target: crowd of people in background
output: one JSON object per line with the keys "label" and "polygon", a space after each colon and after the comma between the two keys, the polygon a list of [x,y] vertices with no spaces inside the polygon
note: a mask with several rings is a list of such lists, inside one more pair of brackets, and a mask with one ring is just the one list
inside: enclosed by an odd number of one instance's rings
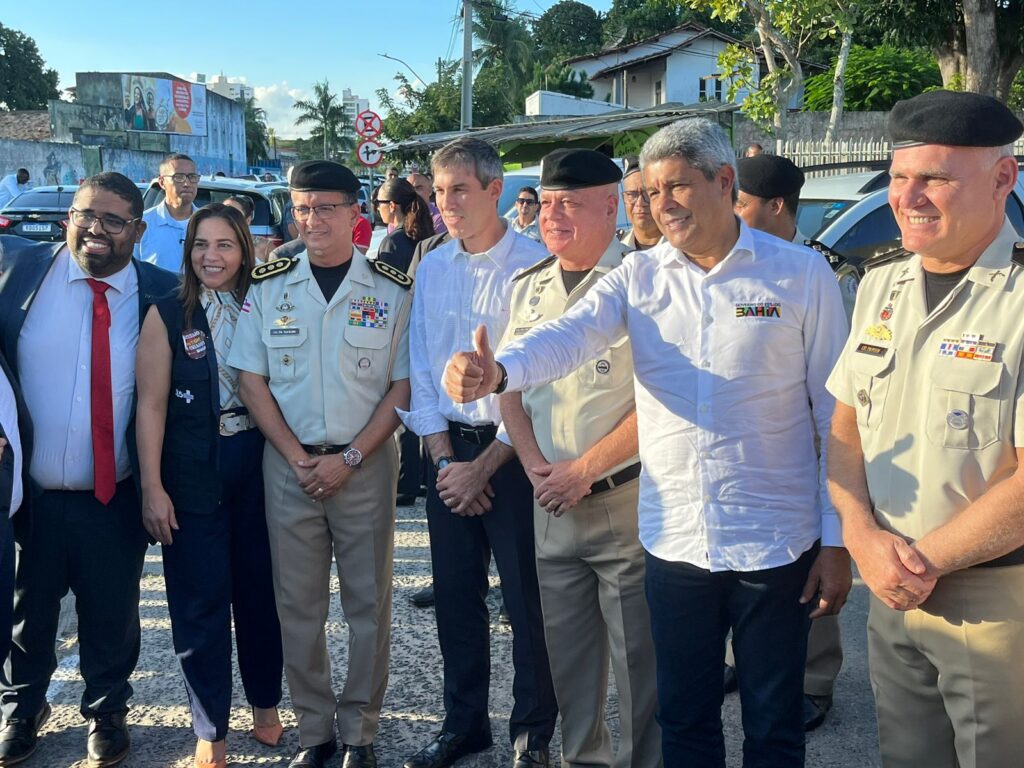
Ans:
{"label": "crowd of people in background", "polygon": [[[310,160],[291,169],[288,220],[298,238],[274,250],[251,237],[252,203],[243,196],[196,208],[198,173],[191,157],[172,153],[160,166],[161,203],[145,211],[139,187],[118,172],[87,177],[75,192],[64,244],[0,237],[0,592],[0,767],[29,760],[47,720],[61,597],[75,593],[89,766],[114,766],[129,754],[130,678],[140,654],[139,582],[148,545],[160,543],[171,628],[196,739],[195,768],[226,768],[234,646],[255,740],[276,747],[285,731],[278,709],[286,680],[300,741],[289,768],[376,768],[374,745],[388,683],[396,506],[425,493],[433,585],[417,604],[433,605],[443,666],[436,735],[404,762],[404,768],[443,768],[493,745],[488,575],[493,557],[512,639],[513,705],[506,727],[514,767],[725,768],[722,700],[740,690],[746,768],[803,767],[806,735],[827,718],[843,654],[837,618],[852,587],[852,561],[872,595],[867,631],[883,768],[986,768],[1019,764],[1024,747],[1024,682],[1016,659],[1024,647],[1024,339],[1024,248],[1004,209],[1019,175],[1012,148],[1024,125],[995,99],[937,90],[897,104],[888,121],[894,148],[889,193],[903,247],[872,261],[866,275],[796,228],[802,173],[792,162],[751,146],[740,160],[721,127],[700,118],[666,124],[622,164],[593,149],[555,149],[542,160],[539,185],[519,188],[512,219],[501,217],[502,159],[484,140],[460,137],[433,154],[430,173],[390,171],[372,201],[386,231],[369,259],[372,224],[359,210],[360,181],[341,164]],[[335,691],[326,635],[333,563],[348,636],[348,662]],[[611,670],[618,699],[618,740],[605,723]],[[0,196],[29,182],[24,169],[0,181]],[[549,749],[561,715],[561,756]],[[616,231],[621,204],[631,229]]]}

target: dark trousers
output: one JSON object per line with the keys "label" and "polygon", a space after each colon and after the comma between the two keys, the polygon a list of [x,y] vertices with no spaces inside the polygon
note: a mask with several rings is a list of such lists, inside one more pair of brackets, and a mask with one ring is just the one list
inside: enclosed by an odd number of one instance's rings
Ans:
{"label": "dark trousers", "polygon": [[406,428],[399,437],[400,463],[397,491],[399,496],[407,495],[415,497],[419,495],[423,477],[422,466],[421,442],[419,436]]}
{"label": "dark trousers", "polygon": [[184,676],[196,737],[209,741],[222,740],[227,733],[232,693],[231,649],[231,617],[233,612],[240,674],[248,703],[259,708],[276,707],[282,696],[282,665],[281,634],[274,598],[261,469],[264,440],[256,429],[220,439],[220,461],[223,489],[221,502],[216,510],[203,514],[176,509],[179,530],[173,532],[173,544],[162,546],[164,571],[174,646]]}
{"label": "dark trousers", "polygon": [[85,718],[125,710],[133,689],[127,680],[137,664],[140,649],[139,584],[147,544],[134,483],[131,477],[117,484],[115,495],[106,507],[96,500],[92,491],[45,491],[33,500],[31,529],[27,539],[17,552],[12,648],[0,677],[0,703],[4,717],[32,718],[42,709],[50,679],[57,665],[55,647],[61,599],[70,589],[76,596],[81,673],[85,682],[80,711]]}
{"label": "dark trousers", "polygon": [[0,658],[5,660],[10,650],[13,621],[13,595],[15,587],[15,547],[13,527],[8,515],[0,513]]}
{"label": "dark trousers", "polygon": [[790,768],[804,765],[804,732],[802,718],[803,681],[810,607],[798,601],[818,548],[814,546],[790,565],[753,572],[712,572],[685,563],[669,562],[646,553],[646,591],[651,617],[657,667],[658,705],[665,768],[724,768],[726,761],[721,716],[723,698],[722,673],[726,635],[732,627],[744,727],[744,768]]}
{"label": "dark trousers", "polygon": [[[535,560],[531,484],[515,458],[501,467],[489,480],[495,493],[492,510],[478,517],[462,517],[450,511],[438,497],[435,472],[431,466],[426,507],[431,546],[438,638],[444,662],[445,731],[474,736],[489,735],[488,701],[490,670],[490,619],[485,600],[488,589],[488,571],[492,551],[500,577],[503,597],[513,630],[514,702],[509,724],[510,738],[516,749],[546,748],[554,730],[557,713],[544,637]],[[453,453],[458,461],[471,461],[486,448],[452,436]]]}

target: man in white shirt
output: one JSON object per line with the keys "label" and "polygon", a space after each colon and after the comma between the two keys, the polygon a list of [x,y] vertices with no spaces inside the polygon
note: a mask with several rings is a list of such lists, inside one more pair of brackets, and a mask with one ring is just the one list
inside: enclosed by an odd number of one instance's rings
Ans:
{"label": "man in white shirt", "polygon": [[3,177],[0,181],[0,209],[2,209],[15,197],[29,188],[29,172],[26,168],[21,168],[14,174],[9,174]]}
{"label": "man in white shirt", "polygon": [[651,207],[667,242],[630,255],[566,314],[507,345],[495,362],[483,330],[476,335],[477,352],[456,354],[446,370],[446,388],[453,399],[465,402],[495,391],[518,390],[556,380],[601,353],[626,331],[632,344],[642,471],[639,506],[640,539],[646,551],[646,587],[657,659],[659,710],[665,768],[720,768],[725,762],[720,713],[725,636],[733,631],[745,730],[744,767],[785,768],[804,765],[802,686],[809,617],[839,612],[851,585],[851,569],[835,513],[824,486],[823,463],[815,456],[814,433],[827,431],[834,402],[823,386],[847,334],[842,302],[828,263],[806,250],[750,229],[733,215],[736,171],[733,150],[721,129],[706,120],[682,120],[663,128],[644,145],[640,160]]}
{"label": "man in white shirt", "polygon": [[146,210],[143,216],[146,228],[138,247],[136,254],[140,259],[177,274],[182,270],[183,248],[188,222],[196,207],[193,203],[196,197],[200,176],[192,159],[186,155],[176,153],[167,156],[161,163],[159,170],[158,183],[165,193],[165,199],[155,206]]}
{"label": "man in white shirt", "polygon": [[461,138],[445,146],[433,158],[435,196],[452,239],[434,250],[419,266],[410,330],[411,408],[400,413],[406,426],[424,439],[431,461],[426,509],[430,535],[438,638],[444,662],[445,722],[436,738],[405,763],[405,768],[444,768],[464,755],[489,748],[492,742],[488,704],[490,658],[488,609],[485,602],[491,553],[498,567],[504,601],[513,629],[514,703],[509,726],[516,768],[548,767],[547,748],[558,716],[544,641],[534,548],[532,488],[502,429],[498,399],[490,396],[470,405],[454,404],[443,390],[442,376],[449,357],[469,343],[478,324],[500,339],[508,321],[514,274],[540,261],[547,254],[540,245],[511,230],[496,212],[504,178],[500,159],[492,147],[479,139]]}

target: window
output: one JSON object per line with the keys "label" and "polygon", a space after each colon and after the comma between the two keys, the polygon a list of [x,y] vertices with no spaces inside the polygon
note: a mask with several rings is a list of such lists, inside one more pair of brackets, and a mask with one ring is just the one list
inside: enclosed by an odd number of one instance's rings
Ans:
{"label": "window", "polygon": [[901,233],[889,204],[884,204],[866,215],[835,243],[833,250],[858,264],[872,257],[899,247],[901,240]]}
{"label": "window", "polygon": [[662,102],[662,83],[660,80],[655,82],[654,87],[654,104],[659,106]]}
{"label": "window", "polygon": [[722,83],[721,78],[715,77],[715,97],[717,101],[722,102]]}
{"label": "window", "polygon": [[699,80],[699,98],[698,100],[702,102],[707,100],[706,89],[706,81],[704,77],[700,77]]}

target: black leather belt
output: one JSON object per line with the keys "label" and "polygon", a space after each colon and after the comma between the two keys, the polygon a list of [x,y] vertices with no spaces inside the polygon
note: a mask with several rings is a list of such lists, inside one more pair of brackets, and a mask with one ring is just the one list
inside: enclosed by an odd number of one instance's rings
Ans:
{"label": "black leather belt", "polygon": [[449,422],[449,435],[477,445],[484,445],[489,443],[495,438],[497,431],[497,426],[492,424],[473,426],[457,422]]}
{"label": "black leather belt", "polygon": [[300,446],[309,454],[316,456],[330,455],[339,454],[347,450],[349,444],[338,445],[326,444],[311,445],[303,444]]}
{"label": "black leather belt", "polygon": [[629,466],[610,476],[598,481],[591,486],[591,495],[596,495],[607,491],[631,481],[640,476],[642,463],[638,462]]}

